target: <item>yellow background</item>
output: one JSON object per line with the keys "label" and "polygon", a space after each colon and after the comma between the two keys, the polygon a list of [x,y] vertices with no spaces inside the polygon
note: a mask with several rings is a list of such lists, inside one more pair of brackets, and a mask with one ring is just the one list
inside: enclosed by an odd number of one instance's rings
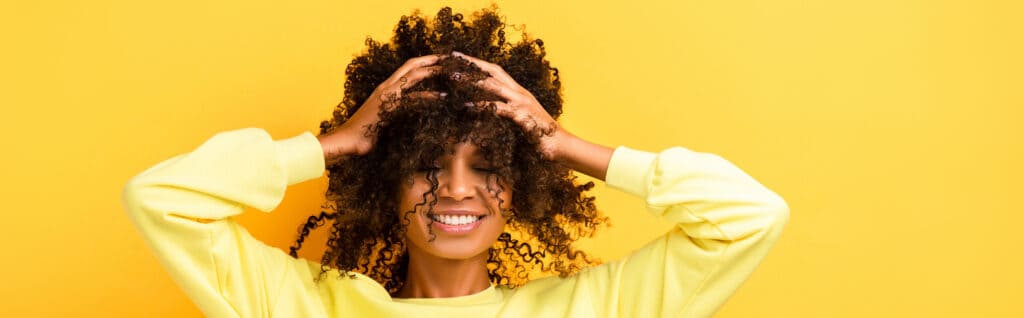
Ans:
{"label": "yellow background", "polygon": [[[528,31],[546,41],[550,59],[563,75],[567,127],[579,135],[600,143],[654,150],[677,145],[724,155],[788,200],[793,213],[785,233],[765,262],[719,313],[720,317],[1022,317],[1024,291],[1021,183],[1024,31],[1021,5],[1014,1],[774,1],[506,1],[498,4],[510,23],[528,25]],[[194,148],[217,131],[253,126],[266,128],[278,139],[316,128],[341,98],[344,68],[368,36],[386,38],[399,17],[417,7],[434,14],[441,4],[428,1],[188,1],[164,2],[136,1],[9,1],[0,7],[3,38],[1,73],[3,211],[0,316],[196,317],[201,315],[157,263],[120,208],[120,188],[133,175],[163,159]],[[603,259],[615,259],[658,235],[667,225],[641,211],[640,201],[601,187],[598,202],[615,224],[584,245]],[[319,206],[322,179],[291,187],[283,206],[272,214],[248,213],[240,219],[257,237],[279,248],[290,246],[300,221]],[[489,5],[484,1],[443,2],[465,12]],[[305,250],[304,256],[317,258],[320,247]]]}

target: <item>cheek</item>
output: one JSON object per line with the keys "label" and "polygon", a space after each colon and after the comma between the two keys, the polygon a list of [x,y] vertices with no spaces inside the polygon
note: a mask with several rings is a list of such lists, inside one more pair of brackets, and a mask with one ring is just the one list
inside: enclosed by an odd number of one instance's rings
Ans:
{"label": "cheek", "polygon": [[500,217],[502,224],[506,223],[512,216],[513,206],[512,201],[513,193],[510,186],[505,186],[498,192],[493,190],[487,194],[489,196],[486,201],[490,210],[498,212],[496,216]]}
{"label": "cheek", "polygon": [[403,179],[399,186],[398,197],[399,202],[398,206],[402,212],[408,212],[423,201],[424,197],[424,193],[428,193],[430,189],[430,185],[422,178],[408,177]]}
{"label": "cheek", "polygon": [[502,203],[500,207],[501,209],[506,210],[511,209],[512,205],[513,190],[511,186],[505,182],[501,182],[499,190],[501,192],[493,193],[492,192],[492,196],[497,193],[496,197],[500,199]]}

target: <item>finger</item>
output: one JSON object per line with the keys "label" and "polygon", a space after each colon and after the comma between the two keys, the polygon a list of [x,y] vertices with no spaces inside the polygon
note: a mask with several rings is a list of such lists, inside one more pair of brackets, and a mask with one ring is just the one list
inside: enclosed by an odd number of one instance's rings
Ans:
{"label": "finger", "polygon": [[418,99],[437,100],[446,97],[447,93],[443,92],[435,91],[418,91],[414,92],[411,92],[405,95],[408,97]]}
{"label": "finger", "polygon": [[495,105],[495,112],[497,115],[511,119],[516,122],[521,124],[523,124],[519,122],[525,117],[517,113],[515,107],[508,103],[499,101],[481,101],[477,102],[473,102],[471,106],[482,107],[485,105]]}
{"label": "finger", "polygon": [[393,73],[392,77],[397,78],[408,75],[407,73],[415,69],[423,67],[431,66],[435,64],[444,57],[443,55],[435,54],[433,55],[429,55],[412,58],[408,60]]}
{"label": "finger", "polygon": [[400,98],[404,90],[418,83],[426,78],[437,74],[441,68],[441,66],[427,66],[414,69],[406,73],[408,75],[390,79],[377,88],[375,94],[379,94],[381,101],[394,101]]}
{"label": "finger", "polygon": [[478,58],[466,55],[460,52],[453,52],[452,55],[458,57],[468,60],[475,65],[488,73],[493,77],[495,77],[509,85],[518,85],[513,78],[504,71],[500,66]]}
{"label": "finger", "polygon": [[415,68],[409,71],[404,75],[398,79],[397,83],[403,88],[411,87],[411,86],[416,84],[425,79],[438,74],[441,69],[441,66],[427,66]]}
{"label": "finger", "polygon": [[507,84],[502,82],[498,80],[493,77],[488,77],[473,84],[487,91],[495,94],[507,101],[517,100],[520,97],[515,94],[513,89],[509,88]]}
{"label": "finger", "polygon": [[516,123],[525,131],[531,132],[538,128],[542,135],[549,135],[558,129],[557,123],[547,115],[531,114],[522,107],[507,103],[498,101],[492,102],[477,102],[476,105],[486,105],[489,103],[495,106],[495,114],[510,119]]}

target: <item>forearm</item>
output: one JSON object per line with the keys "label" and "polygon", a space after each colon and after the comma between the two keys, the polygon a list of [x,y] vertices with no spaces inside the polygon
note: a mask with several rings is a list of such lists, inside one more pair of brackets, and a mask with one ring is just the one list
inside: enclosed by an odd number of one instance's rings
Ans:
{"label": "forearm", "polygon": [[558,144],[559,148],[556,153],[555,160],[567,166],[572,169],[601,180],[605,180],[610,160],[614,151],[614,149],[584,140],[564,130],[559,132],[561,140]]}

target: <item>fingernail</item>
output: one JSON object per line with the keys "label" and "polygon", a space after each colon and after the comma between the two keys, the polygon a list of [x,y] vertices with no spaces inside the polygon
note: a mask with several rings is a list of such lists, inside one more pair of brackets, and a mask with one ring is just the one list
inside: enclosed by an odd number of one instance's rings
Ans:
{"label": "fingernail", "polygon": [[462,53],[457,51],[452,51],[452,55],[455,56],[460,57],[464,57],[466,56]]}
{"label": "fingernail", "polygon": [[443,98],[447,96],[449,94],[446,92],[441,92],[440,91],[439,96]]}

